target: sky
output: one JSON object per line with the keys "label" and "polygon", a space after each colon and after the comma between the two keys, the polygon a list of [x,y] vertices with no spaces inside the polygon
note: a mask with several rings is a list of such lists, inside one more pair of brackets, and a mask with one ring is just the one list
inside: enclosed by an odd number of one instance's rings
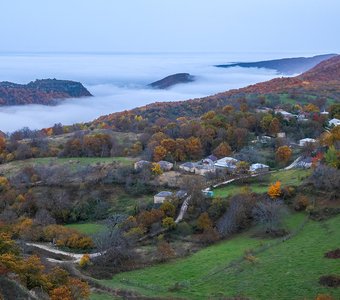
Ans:
{"label": "sky", "polygon": [[167,52],[247,52],[336,53],[340,52],[340,40],[338,36],[340,29],[340,0],[334,0],[203,0],[56,0],[52,1],[40,0],[2,0],[0,4],[0,31],[1,37],[0,52]]}

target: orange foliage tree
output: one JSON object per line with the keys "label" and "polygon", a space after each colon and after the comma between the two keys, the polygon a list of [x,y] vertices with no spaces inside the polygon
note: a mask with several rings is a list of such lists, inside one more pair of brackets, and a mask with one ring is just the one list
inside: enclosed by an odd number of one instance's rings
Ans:
{"label": "orange foliage tree", "polygon": [[194,137],[190,137],[187,141],[186,147],[186,151],[188,155],[191,159],[199,159],[202,154],[203,150],[201,142],[199,138]]}
{"label": "orange foliage tree", "polygon": [[231,152],[231,148],[227,142],[222,142],[213,150],[213,154],[217,157],[220,158],[225,157],[230,155],[232,151]]}
{"label": "orange foliage tree", "polygon": [[157,146],[157,148],[156,146],[154,150],[153,157],[154,161],[158,162],[159,161],[163,160],[165,158],[167,154],[167,150],[162,146]]}
{"label": "orange foliage tree", "polygon": [[276,198],[280,197],[281,193],[281,183],[282,182],[278,181],[277,182],[269,186],[268,190],[268,194],[272,199],[276,199]]}

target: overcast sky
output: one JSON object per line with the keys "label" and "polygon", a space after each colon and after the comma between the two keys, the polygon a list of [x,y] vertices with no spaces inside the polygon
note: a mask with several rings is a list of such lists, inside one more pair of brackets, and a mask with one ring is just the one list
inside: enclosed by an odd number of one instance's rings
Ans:
{"label": "overcast sky", "polygon": [[196,52],[272,52],[321,53],[340,52],[340,0],[188,0],[0,0],[0,31],[1,37],[0,52],[48,52],[52,51],[83,52]]}

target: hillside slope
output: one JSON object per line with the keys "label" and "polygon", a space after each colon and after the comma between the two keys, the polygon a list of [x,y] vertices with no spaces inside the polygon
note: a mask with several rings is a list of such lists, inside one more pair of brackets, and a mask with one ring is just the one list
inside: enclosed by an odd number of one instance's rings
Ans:
{"label": "hillside slope", "polygon": [[81,83],[73,81],[52,79],[35,80],[27,84],[18,84],[10,82],[0,82],[0,106],[34,104],[52,105],[56,103],[56,100],[70,98],[75,98],[79,97],[92,96],[90,93]]}
{"label": "hillside slope", "polygon": [[151,121],[163,117],[169,120],[174,120],[180,117],[197,117],[210,110],[214,110],[218,107],[222,107],[228,104],[237,104],[238,100],[243,99],[250,95],[283,94],[291,93],[299,96],[303,96],[307,94],[319,98],[331,99],[336,102],[340,100],[340,54],[328,60],[322,62],[309,71],[295,77],[287,77],[277,78],[243,88],[231,90],[214,95],[202,98],[175,102],[158,102],[131,110],[107,115],[99,118],[93,122],[94,126],[105,122],[108,126],[114,125],[119,129],[116,122],[121,122],[122,118],[127,117],[132,117],[139,115]]}

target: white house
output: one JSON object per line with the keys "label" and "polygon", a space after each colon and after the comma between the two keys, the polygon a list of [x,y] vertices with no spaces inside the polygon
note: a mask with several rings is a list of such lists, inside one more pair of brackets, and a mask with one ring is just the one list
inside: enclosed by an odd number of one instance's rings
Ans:
{"label": "white house", "polygon": [[215,164],[214,164],[216,167],[225,168],[233,170],[236,169],[236,166],[239,161],[239,160],[236,159],[231,157],[224,157],[224,158],[217,160]]}
{"label": "white house", "polygon": [[295,117],[297,117],[297,116],[284,110],[280,109],[275,109],[275,112],[278,113],[282,114],[282,115],[285,120],[289,120]]}
{"label": "white house", "polygon": [[254,164],[252,164],[249,169],[250,172],[255,173],[265,172],[269,171],[269,166],[264,164],[256,163]]}
{"label": "white house", "polygon": [[309,138],[304,138],[305,139],[301,139],[299,142],[299,146],[303,147],[304,146],[309,143],[315,143],[316,141],[315,139]]}
{"label": "white house", "polygon": [[334,118],[329,121],[329,126],[340,126],[340,120],[336,118]]}
{"label": "white house", "polygon": [[157,203],[164,203],[164,201],[168,199],[168,198],[173,196],[173,193],[168,191],[162,191],[160,192],[154,196],[154,201],[155,205]]}

